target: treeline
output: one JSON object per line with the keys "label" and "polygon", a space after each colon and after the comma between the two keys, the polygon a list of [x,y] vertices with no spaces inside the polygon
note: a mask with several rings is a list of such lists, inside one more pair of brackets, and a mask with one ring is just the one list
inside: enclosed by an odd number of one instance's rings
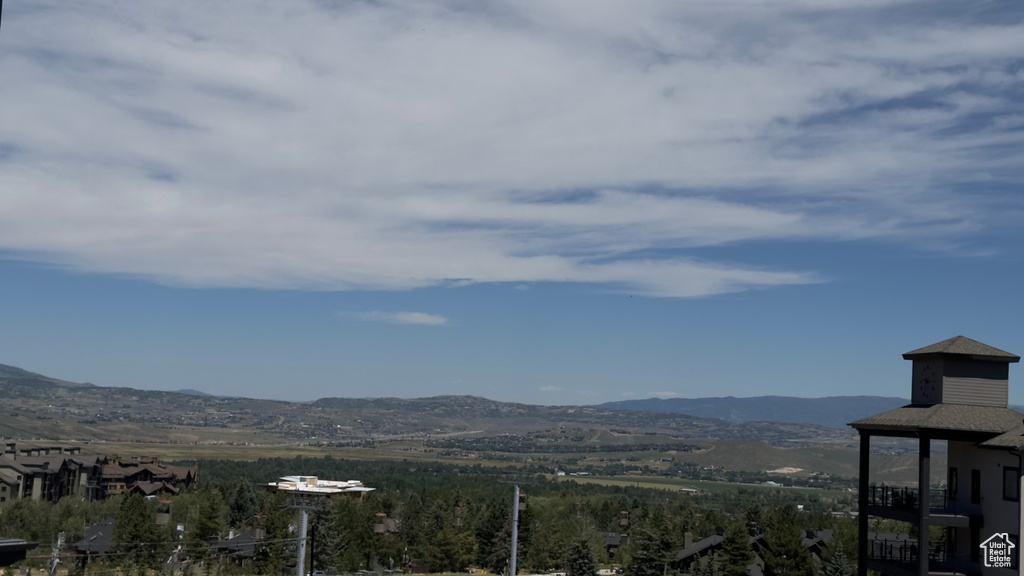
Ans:
{"label": "treeline", "polygon": [[[86,526],[109,517],[117,519],[114,545],[102,561],[130,573],[167,568],[169,559],[179,560],[187,571],[202,564],[203,569],[252,574],[277,574],[296,563],[298,513],[285,493],[270,494],[260,486],[281,476],[302,474],[337,480],[358,479],[376,489],[360,499],[345,497],[332,499],[310,514],[309,541],[312,567],[334,571],[405,569],[415,565],[434,571],[464,571],[473,565],[496,574],[508,569],[512,526],[512,488],[507,469],[430,463],[363,461],[298,457],[254,461],[199,461],[200,488],[159,501],[135,496],[91,503],[66,499],[54,504],[19,500],[0,512],[0,536],[23,538],[42,543],[34,562],[41,566],[49,556],[47,548],[63,531],[66,554],[74,554],[74,543],[82,538]],[[524,495],[519,527],[518,565],[522,572],[540,573],[600,563],[620,564],[633,576],[663,575],[683,570],[674,560],[688,532],[695,540],[730,530],[759,531],[780,539],[776,545],[785,551],[801,529],[835,528],[847,550],[856,550],[852,528],[821,509],[797,515],[795,503],[780,491],[738,491],[717,501],[717,509],[702,508],[695,499],[669,491],[557,481],[515,469]],[[252,527],[264,533],[252,556],[239,565],[217,557],[218,542]],[[620,550],[606,544],[608,533],[629,533],[629,544]],[[171,524],[159,527],[154,520],[156,512],[171,512]],[[721,572],[726,567],[707,564],[688,568]],[[822,566],[808,557],[807,569],[815,572]]]}

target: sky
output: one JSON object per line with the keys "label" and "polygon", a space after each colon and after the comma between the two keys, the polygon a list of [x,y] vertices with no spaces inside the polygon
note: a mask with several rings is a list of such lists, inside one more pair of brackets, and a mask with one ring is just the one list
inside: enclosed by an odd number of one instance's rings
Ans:
{"label": "sky", "polygon": [[[410,2],[321,0],[219,2],[7,0],[0,25],[0,362],[58,378],[104,385],[305,401],[323,397],[419,397],[458,393],[532,404],[591,404],[633,398],[785,395],[811,397],[858,394],[909,397],[910,365],[900,354],[960,334],[1016,354],[1024,348],[1024,3],[1000,1],[803,0]],[[1024,404],[1024,368],[1012,367],[1011,402]]]}

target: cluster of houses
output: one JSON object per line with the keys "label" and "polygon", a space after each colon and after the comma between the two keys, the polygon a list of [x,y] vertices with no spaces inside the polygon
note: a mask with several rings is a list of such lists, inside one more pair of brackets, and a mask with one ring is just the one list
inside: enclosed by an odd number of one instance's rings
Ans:
{"label": "cluster of houses", "polygon": [[[326,480],[313,476],[287,476],[262,486],[270,492],[283,492],[293,497],[291,506],[300,510],[302,519],[296,553],[299,559],[298,574],[304,574],[303,565],[305,558],[306,533],[308,526],[308,510],[321,507],[326,499],[336,496],[361,498],[373,489],[356,480],[340,481]],[[267,537],[263,528],[252,528],[236,533],[233,529],[225,538],[215,537],[209,542],[212,555],[224,562],[240,565],[254,558],[258,545]],[[90,562],[107,554],[113,545],[114,519],[109,519],[86,528],[84,539],[76,543],[77,559],[80,566],[84,567]],[[188,557],[179,546],[170,558],[172,562],[184,561]],[[172,521],[170,515],[157,513],[157,524],[168,524]],[[380,531],[375,527],[375,531],[384,532],[384,519],[379,519]],[[179,524],[178,531],[184,530]]]}
{"label": "cluster of houses", "polygon": [[74,496],[89,500],[101,499],[138,491],[146,496],[178,493],[182,488],[196,484],[198,466],[176,466],[165,464],[154,458],[141,458],[123,459],[117,456],[93,455],[83,454],[80,448],[55,447],[39,447],[18,449],[16,443],[7,443],[0,457],[0,506],[22,498],[55,502],[66,496]]}
{"label": "cluster of houses", "polygon": [[[261,528],[253,528],[239,533],[230,532],[226,539],[217,538],[210,542],[211,552],[214,557],[240,565],[246,560],[252,560],[255,556],[258,544],[265,539],[265,531]],[[84,567],[99,558],[106,556],[113,546],[114,519],[108,519],[86,528],[83,539],[77,542],[75,546],[77,563],[80,567]],[[180,562],[186,558],[179,545],[171,555],[171,561]]]}
{"label": "cluster of houses", "polygon": [[[684,536],[683,548],[677,552],[671,563],[671,569],[690,574],[696,565],[702,558],[715,557],[721,552],[725,537],[719,533],[700,540],[694,541],[692,533],[686,532]],[[762,534],[749,535],[749,545],[754,555],[754,560],[747,568],[751,576],[763,576],[765,564],[764,558],[768,549],[768,543]],[[814,557],[821,561],[823,550],[834,534],[832,530],[804,530],[803,535],[803,544]],[[608,558],[614,561],[629,541],[629,534],[610,532],[605,536],[605,550]]]}

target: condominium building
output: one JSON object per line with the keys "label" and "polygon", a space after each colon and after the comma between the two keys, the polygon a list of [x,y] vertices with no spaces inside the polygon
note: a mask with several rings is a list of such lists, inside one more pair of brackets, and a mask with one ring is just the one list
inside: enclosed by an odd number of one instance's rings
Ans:
{"label": "condominium building", "polygon": [[[1016,576],[1020,562],[1022,451],[1024,447],[1024,415],[1008,408],[1009,365],[1018,362],[1021,357],[960,336],[903,354],[904,358],[912,361],[911,404],[850,423],[860,433],[859,540],[859,576],[866,576],[868,569],[892,576],[926,576],[933,574]],[[916,440],[918,481],[916,486],[877,485],[871,481],[871,450],[873,437],[902,437]],[[871,518],[886,518],[910,523],[912,530],[882,533],[870,531]],[[945,477],[932,477],[932,444],[944,441],[947,455]]]}

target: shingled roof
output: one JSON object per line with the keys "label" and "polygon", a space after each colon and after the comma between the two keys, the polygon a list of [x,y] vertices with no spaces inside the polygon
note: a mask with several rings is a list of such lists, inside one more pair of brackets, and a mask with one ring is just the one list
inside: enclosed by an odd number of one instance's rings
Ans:
{"label": "shingled roof", "polygon": [[1010,362],[1018,362],[1020,357],[1011,353],[995,348],[963,336],[959,335],[952,338],[903,354],[903,358],[910,360],[917,358],[936,355],[952,355],[969,356],[975,359],[979,359]]}
{"label": "shingled roof", "polygon": [[107,519],[90,526],[85,529],[84,538],[76,543],[76,547],[78,551],[88,554],[105,554],[111,547],[113,542],[112,537],[115,524],[115,519]]}
{"label": "shingled roof", "polygon": [[1024,449],[1024,423],[1021,423],[1012,429],[986,441],[981,443],[982,446],[1000,448],[1008,448],[1018,450]]}
{"label": "shingled roof", "polygon": [[909,405],[849,423],[854,429],[881,430],[916,432],[924,430],[974,432],[997,434],[1003,434],[1021,426],[1024,421],[1024,414],[1003,407],[951,404],[937,404],[933,405]]}

